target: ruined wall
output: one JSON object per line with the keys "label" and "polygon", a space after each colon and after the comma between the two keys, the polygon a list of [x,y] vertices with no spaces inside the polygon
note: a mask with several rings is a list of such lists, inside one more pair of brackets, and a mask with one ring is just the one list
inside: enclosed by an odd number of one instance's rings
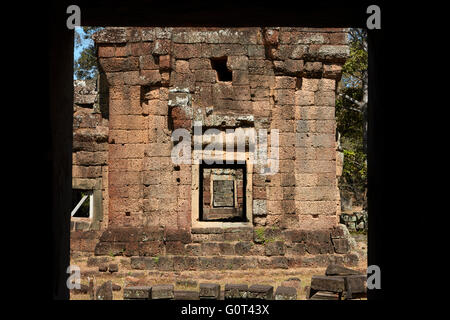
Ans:
{"label": "ruined wall", "polygon": [[[348,54],[347,33],[342,29],[282,28],[107,28],[93,36],[98,49],[101,83],[108,84],[103,95],[109,112],[108,161],[108,183],[109,193],[108,230],[103,233],[95,249],[97,255],[114,254],[132,256],[134,268],[210,268],[224,268],[231,260],[234,267],[283,267],[308,264],[308,260],[317,262],[335,259],[354,261],[356,257],[347,255],[351,248],[345,233],[338,224],[339,195],[336,180],[335,101],[336,82],[340,79],[342,66]],[[197,170],[194,164],[173,164],[170,156],[173,146],[171,135],[176,128],[184,128],[193,133],[193,121],[201,121],[203,128],[215,128],[223,132],[226,128],[243,128],[268,129],[270,142],[271,129],[279,129],[279,171],[272,175],[260,174],[265,166],[255,165],[250,168],[249,183],[251,222],[238,224],[199,225],[196,213],[197,199],[191,195],[196,190]],[[213,256],[224,256],[228,261],[208,259]],[[189,255],[188,261],[179,257]]]}
{"label": "ruined wall", "polygon": [[108,207],[108,185],[107,181],[108,171],[107,163],[108,155],[108,120],[101,111],[96,80],[74,80],[73,133],[72,181],[72,189],[93,194],[92,208],[93,214],[92,218],[71,217],[71,251],[78,251],[93,252],[98,238],[101,233],[97,231],[107,228],[107,222],[105,213]]}

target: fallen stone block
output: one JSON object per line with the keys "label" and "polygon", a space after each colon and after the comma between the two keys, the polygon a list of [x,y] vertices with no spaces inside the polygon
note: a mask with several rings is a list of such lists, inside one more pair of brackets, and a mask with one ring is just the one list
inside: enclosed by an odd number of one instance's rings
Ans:
{"label": "fallen stone block", "polygon": [[115,291],[120,291],[121,290],[121,286],[116,284],[112,284],[112,290]]}
{"label": "fallen stone block", "polygon": [[124,289],[123,296],[124,300],[147,300],[151,299],[152,293],[152,287],[150,286],[134,286],[130,287],[125,287]]}
{"label": "fallen stone block", "polygon": [[327,276],[313,276],[311,280],[311,289],[315,291],[328,291],[332,292],[341,293],[345,291],[345,283],[343,278],[341,277]]}
{"label": "fallen stone block", "polygon": [[70,290],[75,294],[88,294],[89,292],[89,286],[82,284],[80,284],[80,288],[78,289],[76,288]]}
{"label": "fallen stone block", "polygon": [[355,297],[360,297],[365,295],[367,291],[366,283],[367,281],[367,276],[365,275],[351,275],[349,276],[345,276],[344,278],[346,291],[345,292],[345,299],[351,299]]}
{"label": "fallen stone block", "polygon": [[112,282],[110,281],[108,281],[104,283],[96,290],[95,299],[98,300],[113,300],[112,287]]}
{"label": "fallen stone block", "polygon": [[219,284],[207,283],[200,283],[200,291],[199,293],[200,299],[219,299],[220,293],[220,286]]}
{"label": "fallen stone block", "polygon": [[174,299],[177,300],[198,300],[200,299],[199,294],[197,291],[174,291]]}
{"label": "fallen stone block", "polygon": [[152,286],[151,298],[154,299],[174,299],[174,286],[169,284],[167,285],[158,285]]}
{"label": "fallen stone block", "polygon": [[334,264],[330,264],[327,268],[325,272],[325,275],[330,276],[337,276],[356,275],[360,274],[360,273],[354,270],[338,265]]}
{"label": "fallen stone block", "polygon": [[100,257],[92,256],[94,257],[89,257],[87,261],[87,266],[90,267],[97,266],[108,263],[110,257]]}
{"label": "fallen stone block", "polygon": [[287,287],[293,287],[297,289],[300,289],[301,285],[301,280],[297,278],[290,278],[287,280],[282,282],[282,286]]}
{"label": "fallen stone block", "polygon": [[109,264],[108,269],[110,273],[118,272],[118,265],[116,264]]}
{"label": "fallen stone block", "polygon": [[340,300],[340,297],[338,293],[334,293],[325,291],[320,291],[316,293],[308,300]]}
{"label": "fallen stone block", "polygon": [[246,284],[226,284],[225,286],[224,295],[224,299],[246,299],[248,295],[248,285]]}
{"label": "fallen stone block", "polygon": [[367,292],[367,288],[366,284],[367,280],[367,276],[365,275],[350,275],[352,276],[347,276],[345,277],[346,283],[346,287],[351,288],[353,293],[360,293]]}
{"label": "fallen stone block", "polygon": [[107,272],[108,268],[108,266],[104,264],[100,265],[99,264],[98,270],[101,272]]}
{"label": "fallen stone block", "polygon": [[265,285],[253,285],[249,287],[248,292],[248,299],[257,299],[272,300],[273,298],[273,286]]}
{"label": "fallen stone block", "polygon": [[297,290],[293,287],[291,287],[279,286],[276,291],[275,294],[275,300],[296,300],[297,298]]}

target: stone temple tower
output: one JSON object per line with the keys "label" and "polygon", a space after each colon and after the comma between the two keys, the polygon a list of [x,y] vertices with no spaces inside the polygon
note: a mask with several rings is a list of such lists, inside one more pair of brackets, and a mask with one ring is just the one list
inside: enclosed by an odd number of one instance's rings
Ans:
{"label": "stone temple tower", "polygon": [[[348,56],[347,30],[339,28],[297,28],[285,27],[263,28],[114,28],[104,28],[93,36],[97,49],[100,75],[94,91],[89,91],[94,107],[85,112],[74,132],[74,188],[91,194],[93,207],[88,218],[73,218],[71,251],[84,251],[96,256],[117,255],[129,257],[132,268],[165,270],[277,268],[323,265],[333,262],[353,264],[358,261],[346,229],[337,223],[340,205],[337,178],[340,173],[336,152],[335,92],[343,64]],[[173,132],[181,132],[193,138],[182,142],[188,147],[181,150],[188,160],[180,163],[174,162],[173,151],[182,143]],[[258,150],[267,149],[268,162],[257,162],[250,141],[255,132]],[[232,148],[208,152],[208,142],[231,141]],[[245,136],[244,147],[239,149],[236,141],[237,131]],[[196,133],[200,132],[201,140],[196,148]],[[77,107],[82,109],[87,106],[80,102]],[[266,139],[261,139],[261,132],[266,132]],[[79,125],[91,121],[92,125]]]}

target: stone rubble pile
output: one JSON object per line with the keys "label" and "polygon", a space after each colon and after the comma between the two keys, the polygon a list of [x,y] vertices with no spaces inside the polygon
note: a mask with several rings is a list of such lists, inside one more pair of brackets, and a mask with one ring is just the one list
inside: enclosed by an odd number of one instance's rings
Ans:
{"label": "stone rubble pile", "polygon": [[346,300],[366,297],[367,291],[366,283],[367,281],[367,276],[356,271],[339,265],[331,264],[326,268],[325,276],[318,275],[311,278],[311,285],[307,290],[306,298],[309,300]]}

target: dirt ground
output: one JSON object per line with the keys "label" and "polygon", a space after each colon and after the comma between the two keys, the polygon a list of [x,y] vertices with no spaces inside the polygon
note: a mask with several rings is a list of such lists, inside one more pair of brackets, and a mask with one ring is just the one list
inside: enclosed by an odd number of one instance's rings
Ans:
{"label": "dirt ground", "polygon": [[[95,287],[111,279],[112,283],[121,286],[120,291],[113,291],[113,296],[114,300],[123,300],[123,288],[127,286],[142,285],[169,284],[173,284],[175,290],[182,290],[199,291],[199,283],[220,283],[222,291],[226,283],[242,283],[250,285],[255,284],[265,284],[274,286],[274,290],[284,282],[291,278],[300,279],[300,285],[296,288],[298,300],[305,300],[305,287],[310,285],[312,275],[324,275],[326,268],[301,268],[279,269],[232,270],[214,271],[187,271],[171,272],[136,270],[132,270],[128,264],[128,260],[121,257],[115,257],[113,263],[119,264],[119,271],[114,273],[104,272],[99,272],[97,267],[86,267],[87,257],[71,258],[71,264],[80,266],[81,272],[81,283],[87,285],[89,281],[88,277],[94,278]],[[367,267],[367,235],[361,234],[352,234],[356,241],[357,245],[357,251],[360,256],[360,264],[356,267],[351,268],[366,274]],[[76,294],[71,291],[70,300],[84,300],[89,299],[89,294]]]}

